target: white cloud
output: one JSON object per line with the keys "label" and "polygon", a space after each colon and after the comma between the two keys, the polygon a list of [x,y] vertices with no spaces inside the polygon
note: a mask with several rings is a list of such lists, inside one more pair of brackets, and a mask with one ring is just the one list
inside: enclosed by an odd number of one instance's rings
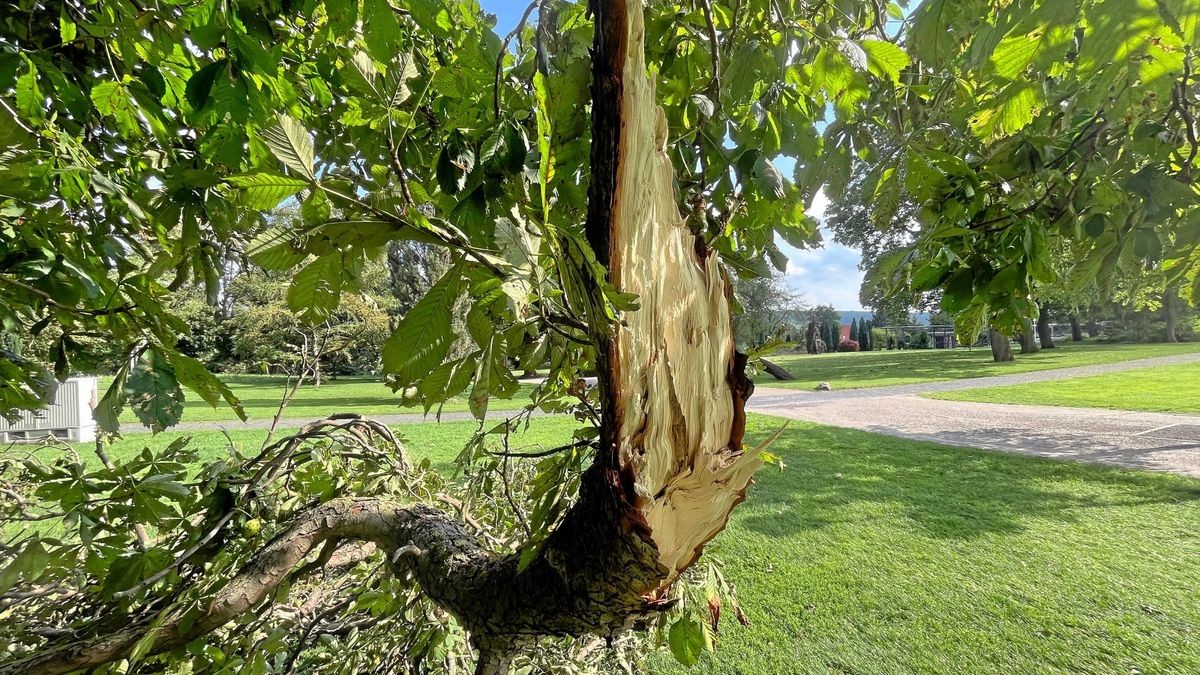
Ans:
{"label": "white cloud", "polygon": [[[825,242],[822,248],[807,250],[796,249],[777,237],[776,242],[780,249],[788,258],[784,279],[788,286],[804,293],[805,301],[811,305],[828,304],[839,310],[862,310],[858,295],[864,274],[857,268],[862,256],[858,251],[832,241],[832,236],[826,231],[822,231]],[[808,215],[823,222],[829,201],[822,190],[814,197],[812,206],[807,211]]]}

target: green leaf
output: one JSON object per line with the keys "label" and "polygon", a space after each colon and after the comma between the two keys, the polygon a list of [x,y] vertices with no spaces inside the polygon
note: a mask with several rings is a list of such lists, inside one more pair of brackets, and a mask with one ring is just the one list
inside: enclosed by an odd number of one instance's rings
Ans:
{"label": "green leaf", "polygon": [[468,401],[469,407],[474,417],[479,420],[483,420],[486,416],[490,396],[493,350],[492,352],[492,340],[483,351],[476,368]]}
{"label": "green leaf", "polygon": [[202,109],[208,102],[217,75],[228,63],[222,59],[207,65],[192,75],[187,82],[185,90],[186,99],[193,109],[197,111]]}
{"label": "green leaf", "polygon": [[949,28],[955,10],[954,3],[950,0],[925,0],[916,7],[910,16],[912,29],[907,42],[911,47],[914,55],[926,64],[937,67],[953,56],[954,38]]}
{"label": "green leaf", "polygon": [[886,78],[898,84],[901,71],[909,65],[910,59],[907,53],[898,46],[890,42],[866,39],[861,41],[861,46],[867,55],[870,70],[877,76]]}
{"label": "green leaf", "polygon": [[675,621],[671,626],[668,633],[668,643],[671,653],[678,662],[686,667],[694,666],[699,662],[701,654],[707,650],[711,650],[711,638],[707,636],[703,625],[693,617],[685,616]]}
{"label": "green leaf", "polygon": [[231,184],[239,188],[238,192],[241,202],[250,208],[264,211],[274,209],[285,199],[310,186],[309,181],[266,172],[246,174],[232,176],[228,179]]}
{"label": "green leaf", "polygon": [[1007,36],[998,44],[991,57],[990,61],[996,74],[1001,77],[1008,80],[1014,80],[1023,73],[1040,53],[1039,47],[1044,44],[1041,39],[1042,32],[1036,31],[1032,33]]}
{"label": "green leaf", "polygon": [[341,294],[350,284],[353,272],[345,257],[340,252],[318,258],[294,276],[287,292],[287,303],[289,308],[297,313],[301,319],[312,325],[327,320],[340,303]]}
{"label": "green leaf", "polygon": [[77,35],[77,26],[68,16],[64,7],[63,11],[60,14],[59,22],[60,32],[60,39],[64,45],[74,41]]}
{"label": "green leaf", "polygon": [[1134,233],[1133,244],[1133,251],[1140,259],[1156,261],[1162,257],[1162,242],[1158,235],[1151,229],[1143,228],[1138,230]]}
{"label": "green leaf", "polygon": [[423,396],[426,414],[436,404],[440,404],[462,392],[470,382],[477,367],[478,359],[478,354],[472,354],[462,358],[444,363],[436,368],[418,384],[418,389]]}
{"label": "green leaf", "polygon": [[300,206],[300,214],[305,223],[311,225],[320,224],[328,220],[332,214],[332,206],[328,198],[322,190],[313,190]]}
{"label": "green leaf", "polygon": [[117,121],[117,125],[121,132],[127,135],[140,135],[140,127],[138,119],[138,112],[132,101],[129,90],[122,83],[112,82],[104,82],[93,87],[90,97],[97,110],[104,115],[113,117]]}
{"label": "green leaf", "polygon": [[850,83],[854,74],[850,64],[842,53],[835,48],[824,46],[819,51],[812,64],[813,84],[817,87],[823,88],[830,99],[837,98],[846,88]]}
{"label": "green leaf", "polygon": [[242,422],[248,418],[240,401],[228,386],[213,374],[198,360],[186,355],[177,352],[167,354],[179,383],[195,392],[214,409],[218,407],[220,399],[224,399]]}
{"label": "green leaf", "polygon": [[314,152],[312,140],[308,132],[301,123],[289,116],[280,114],[278,124],[263,130],[261,136],[274,155],[288,167],[311,180],[316,180],[313,164],[314,160]]}
{"label": "green leaf", "polygon": [[173,368],[167,358],[158,348],[152,347],[145,352],[128,380],[125,389],[131,408],[141,422],[156,433],[176,424],[183,413],[183,395]]}
{"label": "green leaf", "polygon": [[247,252],[253,262],[266,270],[284,270],[289,269],[300,263],[309,255],[304,245],[302,238],[295,236],[293,232],[282,228],[271,228],[260,233],[252,240]]}
{"label": "green leaf", "polygon": [[384,344],[382,354],[384,372],[394,376],[398,387],[404,387],[422,379],[441,364],[455,340],[452,324],[453,307],[461,293],[460,270],[456,265],[450,269],[411,309]]}
{"label": "green leaf", "polygon": [[25,62],[27,67],[26,72],[17,78],[16,87],[16,96],[17,108],[20,113],[31,120],[40,120],[44,118],[43,105],[43,96],[38,85],[38,71],[35,65],[26,58]]}
{"label": "green leaf", "polygon": [[27,582],[37,579],[50,561],[50,556],[39,539],[35,537],[29,541],[19,554],[0,573],[0,595],[7,592],[23,579]]}

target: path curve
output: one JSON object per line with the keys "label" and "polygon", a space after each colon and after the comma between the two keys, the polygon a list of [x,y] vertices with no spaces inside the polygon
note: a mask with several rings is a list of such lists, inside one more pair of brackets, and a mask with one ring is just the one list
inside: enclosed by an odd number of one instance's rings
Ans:
{"label": "path curve", "polygon": [[952,445],[1169,472],[1200,477],[1200,416],[1100,409],[962,402],[925,398],[918,394],[1064,379],[1200,361],[1200,352],[1114,363],[971,379],[835,392],[809,392],[761,387],[748,405],[755,412],[912,439]]}

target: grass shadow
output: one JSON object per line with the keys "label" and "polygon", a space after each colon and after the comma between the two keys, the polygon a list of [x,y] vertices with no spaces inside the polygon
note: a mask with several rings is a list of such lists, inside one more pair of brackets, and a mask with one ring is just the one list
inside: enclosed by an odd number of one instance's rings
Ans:
{"label": "grass shadow", "polygon": [[[1134,504],[1200,501],[1200,482],[1182,478],[993,452],[941,446],[931,443],[902,440],[853,430],[814,426],[798,429],[780,437],[770,451],[783,457],[787,467],[784,471],[763,470],[748,499],[756,508],[740,522],[748,529],[771,537],[861,520],[863,508],[901,514],[927,535],[947,539],[962,539],[1024,530],[1032,518],[1070,524],[1077,519],[1081,510]],[[758,418],[752,427],[756,435],[778,423]]]}

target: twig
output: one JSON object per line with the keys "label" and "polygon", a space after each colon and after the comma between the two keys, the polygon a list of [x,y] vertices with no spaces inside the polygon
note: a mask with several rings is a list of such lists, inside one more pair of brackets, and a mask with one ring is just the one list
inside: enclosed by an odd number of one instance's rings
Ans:
{"label": "twig", "polygon": [[508,52],[508,48],[512,39],[523,30],[533,10],[540,6],[540,0],[534,0],[525,9],[516,26],[507,34],[502,43],[495,64],[493,87],[493,101],[494,117],[500,119],[500,101],[499,92],[504,58]]}

